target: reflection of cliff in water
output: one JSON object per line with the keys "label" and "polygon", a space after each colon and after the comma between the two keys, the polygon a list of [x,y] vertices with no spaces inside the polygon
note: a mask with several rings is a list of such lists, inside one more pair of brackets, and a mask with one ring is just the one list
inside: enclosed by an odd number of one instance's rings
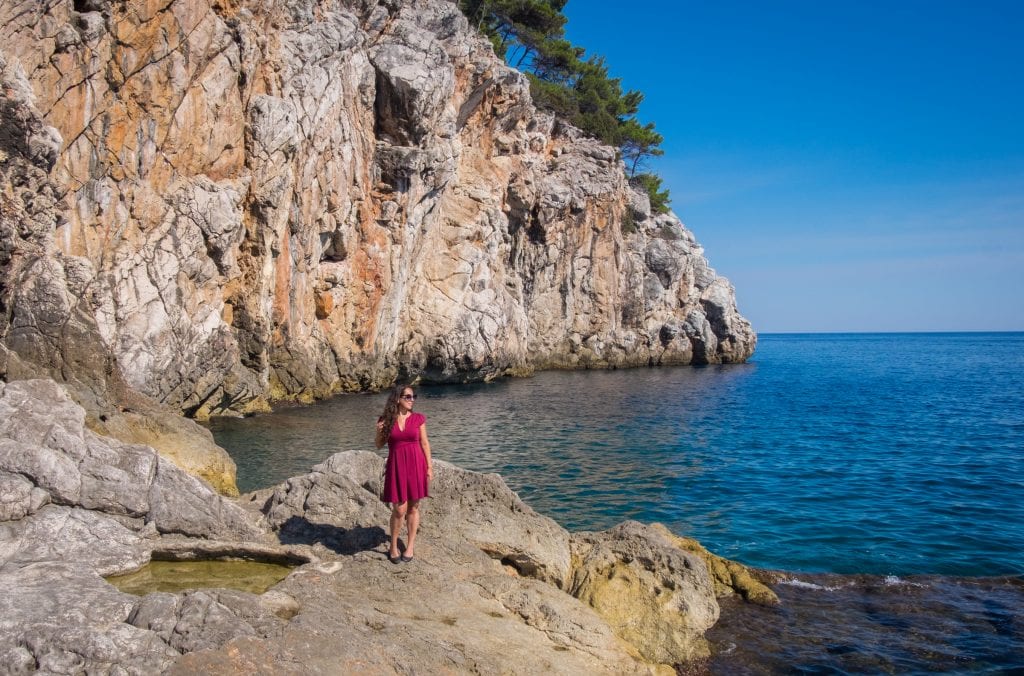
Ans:
{"label": "reflection of cliff in water", "polygon": [[730,674],[809,673],[901,673],[931,671],[966,673],[1008,673],[1004,670],[1024,668],[1024,576],[989,578],[918,576],[905,578],[853,575],[779,574],[780,582],[772,585],[782,604],[771,609],[732,599],[720,599],[721,617],[707,635],[714,653],[709,665],[711,673]]}

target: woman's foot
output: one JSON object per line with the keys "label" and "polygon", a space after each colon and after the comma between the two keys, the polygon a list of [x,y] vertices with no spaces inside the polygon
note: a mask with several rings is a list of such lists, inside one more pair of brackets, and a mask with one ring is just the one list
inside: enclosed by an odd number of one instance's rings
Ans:
{"label": "woman's foot", "polygon": [[397,564],[404,559],[403,558],[398,550],[392,550],[394,551],[389,551],[388,556],[389,561],[393,564]]}
{"label": "woman's foot", "polygon": [[400,561],[405,562],[411,562],[414,558],[414,554],[412,548],[406,548],[400,557]]}

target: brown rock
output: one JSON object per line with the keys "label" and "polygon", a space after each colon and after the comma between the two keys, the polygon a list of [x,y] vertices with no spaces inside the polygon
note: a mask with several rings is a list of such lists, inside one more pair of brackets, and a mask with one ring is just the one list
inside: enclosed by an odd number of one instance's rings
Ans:
{"label": "brown rock", "polygon": [[328,318],[333,310],[334,306],[334,301],[333,296],[329,293],[318,293],[316,296],[316,317],[322,320]]}

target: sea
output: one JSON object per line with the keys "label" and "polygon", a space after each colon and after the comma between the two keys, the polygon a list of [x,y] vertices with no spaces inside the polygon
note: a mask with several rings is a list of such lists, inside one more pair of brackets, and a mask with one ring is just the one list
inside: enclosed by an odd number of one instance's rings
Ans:
{"label": "sea", "polygon": [[[755,355],[745,364],[538,373],[528,378],[418,388],[416,409],[425,414],[434,456],[472,470],[498,473],[528,504],[572,530],[602,530],[627,519],[660,523],[726,557],[764,571],[782,602],[777,608],[756,607],[733,598],[722,600],[722,618],[708,634],[713,654],[700,670],[725,674],[828,673],[1024,673],[1024,333],[761,334]],[[386,397],[382,393],[345,395],[309,406],[281,406],[270,414],[211,421],[211,432],[238,464],[238,486],[243,492],[275,484],[344,449],[372,449],[373,429]]]}

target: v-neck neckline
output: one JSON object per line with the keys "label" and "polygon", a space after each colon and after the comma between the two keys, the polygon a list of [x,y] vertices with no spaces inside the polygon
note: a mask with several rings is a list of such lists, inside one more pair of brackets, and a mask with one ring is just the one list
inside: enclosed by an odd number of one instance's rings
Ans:
{"label": "v-neck neckline", "polygon": [[[398,417],[396,417],[395,423],[399,430],[399,431],[404,433],[405,429],[402,425]],[[409,415],[407,416],[405,421],[407,426],[412,417],[413,413],[410,411]]]}

